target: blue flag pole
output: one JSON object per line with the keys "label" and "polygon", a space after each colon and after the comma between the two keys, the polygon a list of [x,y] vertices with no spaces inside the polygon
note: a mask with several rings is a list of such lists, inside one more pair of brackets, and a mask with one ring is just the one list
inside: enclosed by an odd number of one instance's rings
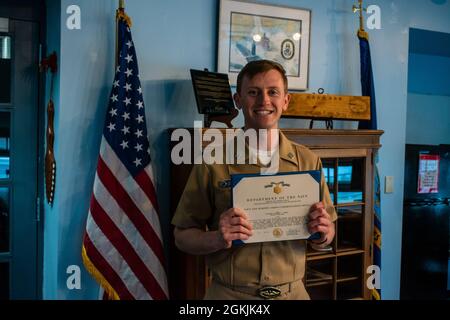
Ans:
{"label": "blue flag pole", "polygon": [[[377,130],[376,102],[372,68],[369,39],[368,33],[364,30],[363,21],[363,11],[362,0],[358,0],[359,5],[352,8],[354,12],[359,11],[360,27],[357,34],[359,39],[360,51],[360,61],[362,96],[370,96],[370,108],[371,116],[370,120],[359,122],[358,129]],[[378,159],[378,153],[373,154],[374,160],[374,185],[373,202],[374,222],[373,255],[373,262],[379,269],[381,272],[381,203],[380,180],[379,172],[377,167]],[[381,288],[378,287],[371,290],[373,300],[374,299],[379,300],[381,299]]]}

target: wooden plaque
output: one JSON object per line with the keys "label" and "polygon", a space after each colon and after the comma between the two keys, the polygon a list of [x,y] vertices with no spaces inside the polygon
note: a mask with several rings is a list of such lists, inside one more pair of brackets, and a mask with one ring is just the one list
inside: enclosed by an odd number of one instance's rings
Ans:
{"label": "wooden plaque", "polygon": [[317,119],[330,119],[353,120],[370,120],[370,97],[366,96],[343,96],[323,94],[301,93],[290,93],[291,99],[287,110],[282,115],[282,117],[304,118]]}

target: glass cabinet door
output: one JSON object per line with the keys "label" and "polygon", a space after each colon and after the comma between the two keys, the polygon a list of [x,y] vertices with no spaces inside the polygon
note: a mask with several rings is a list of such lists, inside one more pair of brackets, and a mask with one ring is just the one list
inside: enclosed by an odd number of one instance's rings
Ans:
{"label": "glass cabinet door", "polygon": [[364,174],[364,158],[338,158],[337,179],[337,204],[359,203],[363,202],[364,196],[364,187],[365,183]]}
{"label": "glass cabinet door", "polygon": [[324,249],[317,249],[309,243],[307,253],[307,267],[305,279],[306,287],[312,299],[360,299],[364,297],[364,277],[363,270],[365,249],[364,244],[364,217],[366,205],[364,201],[365,193],[365,175],[366,157],[344,157],[326,158],[322,157],[322,171],[330,193],[338,218],[335,222],[336,235],[332,244]]}
{"label": "glass cabinet door", "polygon": [[334,204],[336,201],[336,194],[335,196],[336,191],[335,187],[337,186],[336,181],[336,176],[335,174],[337,166],[337,159],[322,159],[322,167],[323,167],[322,171],[330,193],[331,200],[332,200]]}

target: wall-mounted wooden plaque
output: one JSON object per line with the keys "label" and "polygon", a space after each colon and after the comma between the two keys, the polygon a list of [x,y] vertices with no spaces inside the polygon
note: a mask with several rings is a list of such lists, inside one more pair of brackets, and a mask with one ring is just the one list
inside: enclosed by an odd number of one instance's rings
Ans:
{"label": "wall-mounted wooden plaque", "polygon": [[324,94],[300,93],[290,93],[291,99],[287,110],[282,115],[282,117],[317,119],[329,119],[352,120],[370,120],[370,97],[366,96],[344,96]]}

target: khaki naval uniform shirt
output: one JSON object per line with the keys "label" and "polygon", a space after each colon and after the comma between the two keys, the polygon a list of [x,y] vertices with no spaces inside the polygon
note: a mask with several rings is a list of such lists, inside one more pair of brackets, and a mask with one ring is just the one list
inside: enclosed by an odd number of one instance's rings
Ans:
{"label": "khaki naval uniform shirt", "polygon": [[[247,244],[224,249],[206,256],[206,261],[211,271],[213,279],[212,285],[208,288],[205,299],[260,299],[257,293],[258,288],[269,286],[279,286],[283,293],[277,299],[310,299],[302,283],[305,272],[306,248],[306,240],[290,240]],[[180,228],[196,228],[212,230],[217,230],[220,215],[232,206],[229,180],[231,174],[254,173],[259,173],[261,168],[259,164],[203,164],[194,166],[171,223]],[[305,147],[290,141],[280,130],[279,149],[279,172],[318,170],[322,171],[322,165],[319,157]],[[322,194],[322,199],[333,222],[337,217],[330,196],[329,191],[322,174],[321,184]]]}

